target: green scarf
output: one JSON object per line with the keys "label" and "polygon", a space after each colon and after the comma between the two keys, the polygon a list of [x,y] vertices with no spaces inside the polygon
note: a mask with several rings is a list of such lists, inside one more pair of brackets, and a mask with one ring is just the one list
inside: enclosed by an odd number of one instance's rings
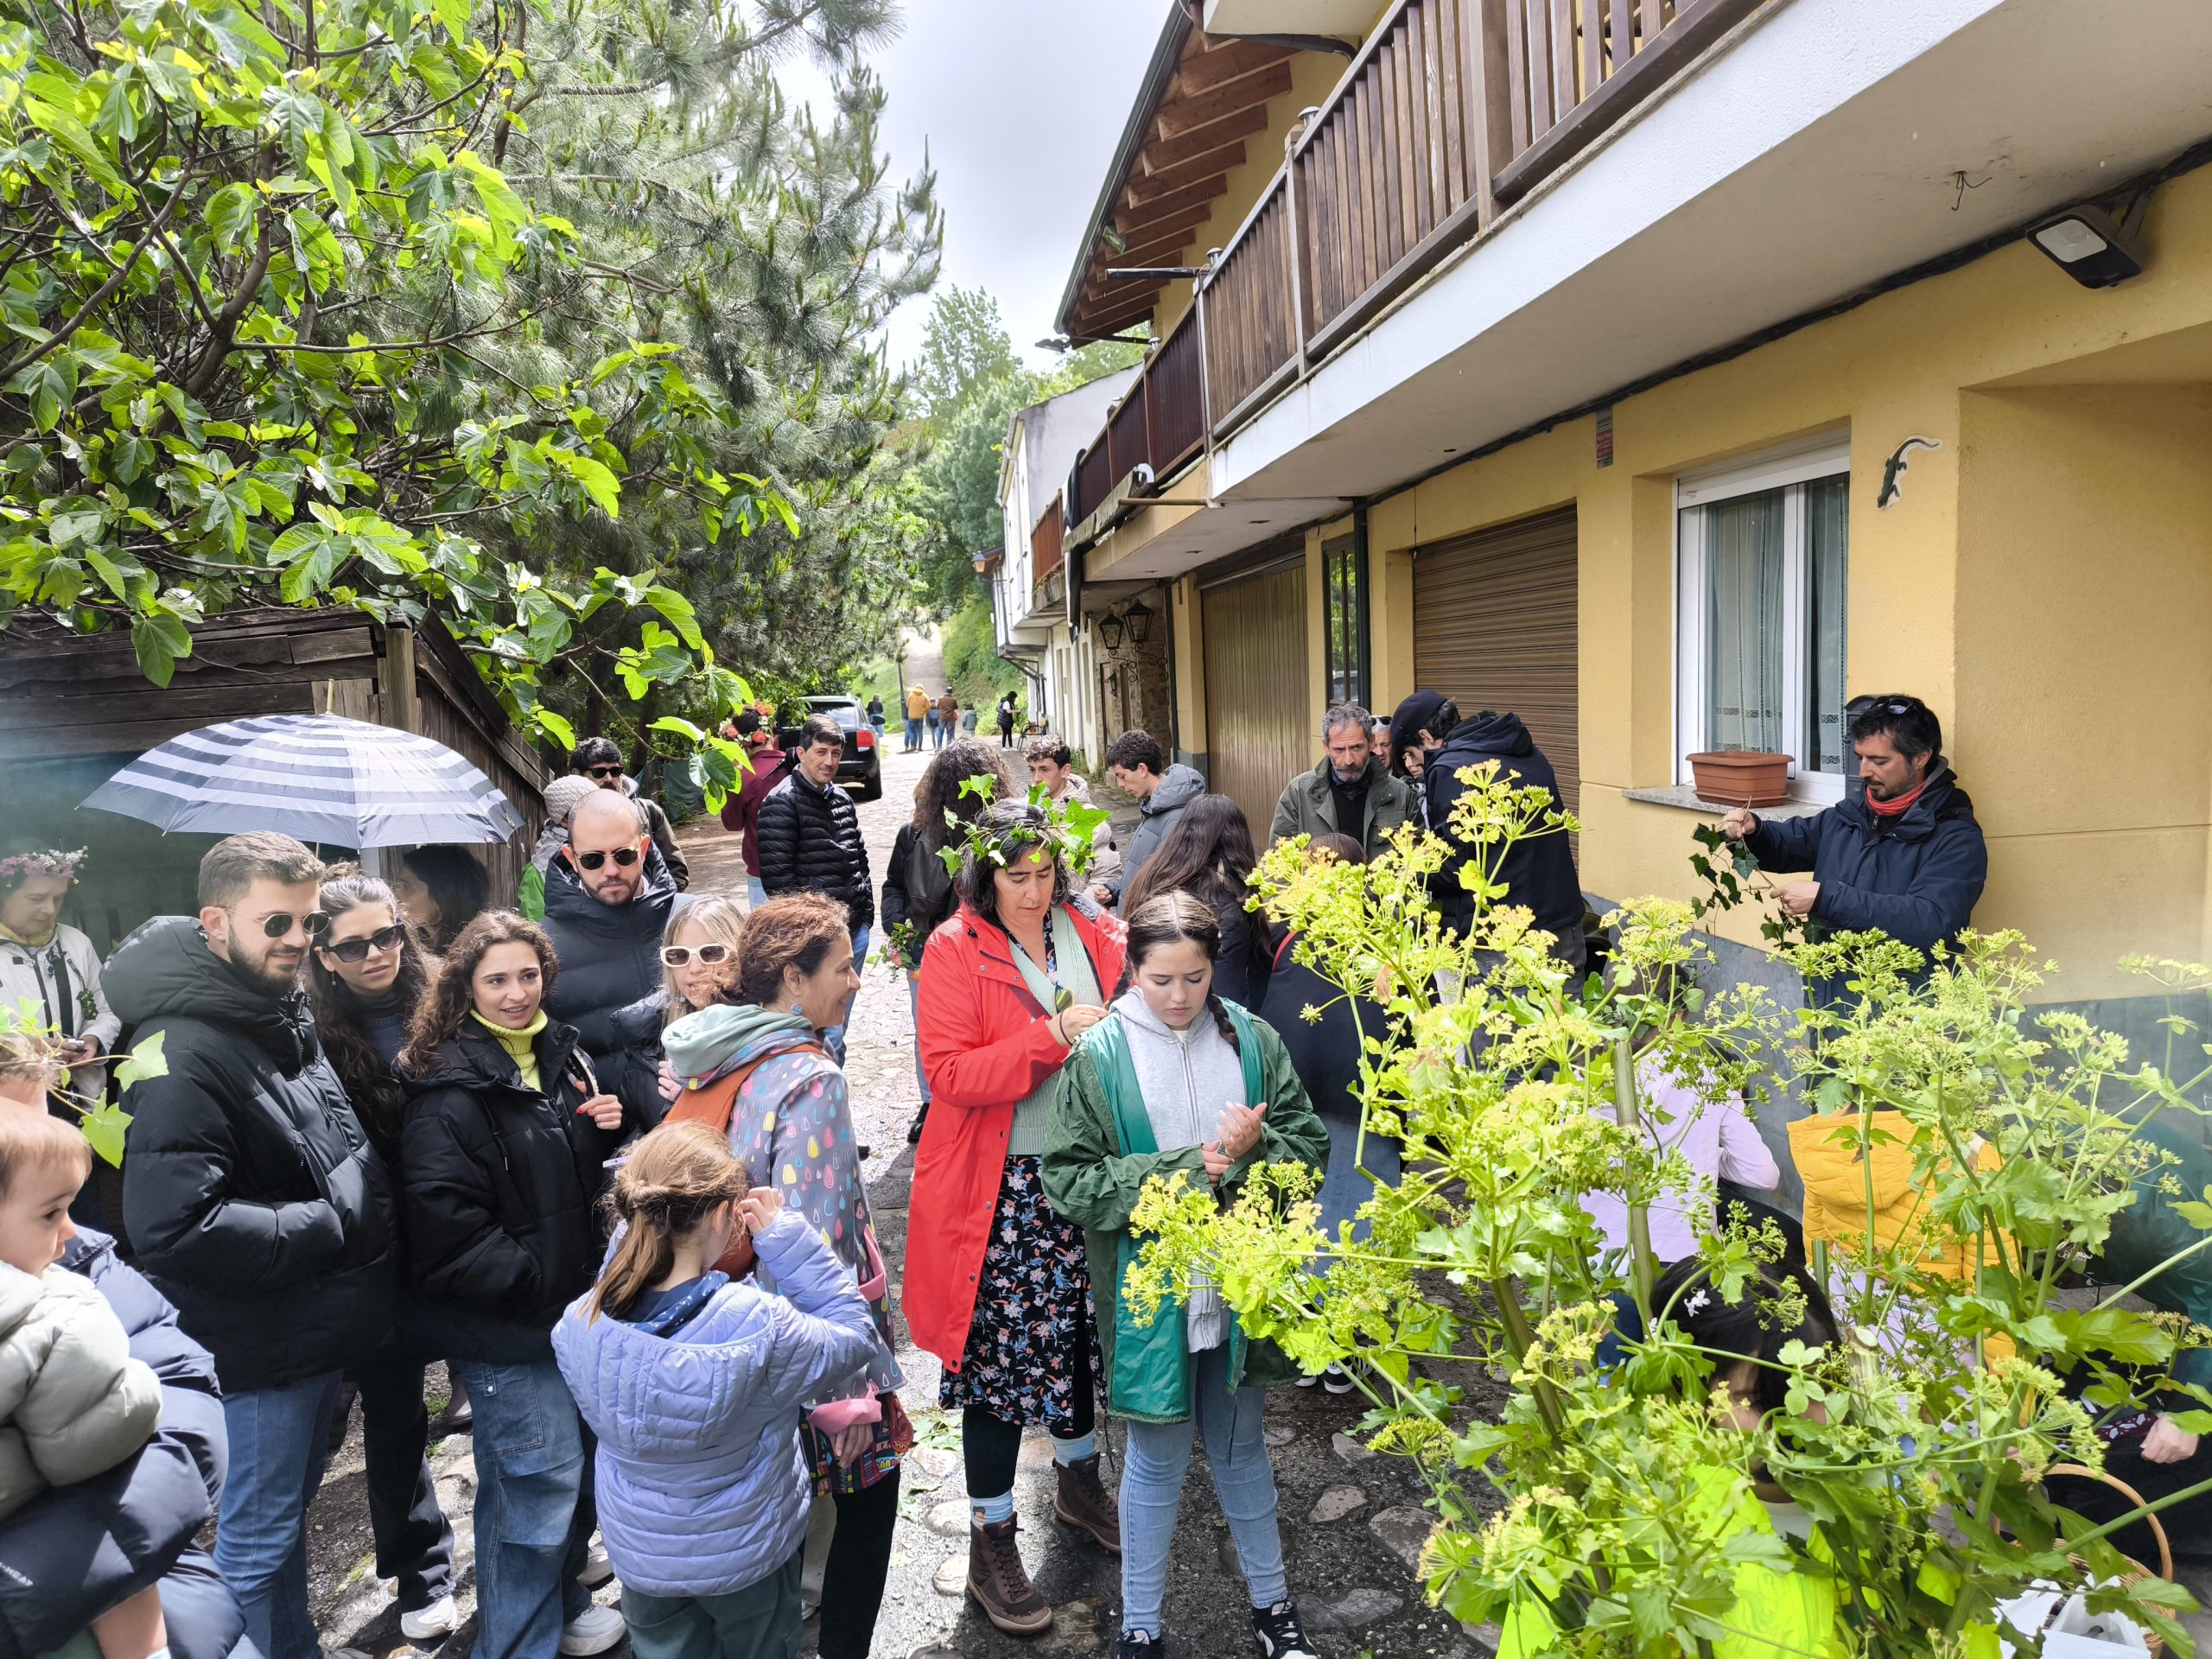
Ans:
{"label": "green scarf", "polygon": [[542,1090],[540,1073],[533,1041],[550,1022],[542,1007],[529,1025],[521,1028],[511,1028],[493,1021],[472,1008],[472,1018],[496,1037],[501,1046],[516,1063],[524,1085],[534,1090]]}

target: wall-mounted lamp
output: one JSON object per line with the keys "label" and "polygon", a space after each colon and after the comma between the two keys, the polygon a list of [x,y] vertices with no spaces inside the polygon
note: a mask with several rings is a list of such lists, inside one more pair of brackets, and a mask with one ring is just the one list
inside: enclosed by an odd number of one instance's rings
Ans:
{"label": "wall-mounted lamp", "polygon": [[2138,235],[2149,199],[2147,191],[2129,204],[2119,218],[2097,206],[2075,206],[2048,217],[2030,229],[2028,238],[2078,283],[2091,289],[2112,286],[2141,274],[2147,258]]}
{"label": "wall-mounted lamp", "polygon": [[1100,619],[1096,626],[1099,637],[1109,652],[1118,651],[1122,643],[1123,633],[1123,625],[1122,620],[1109,612]]}
{"label": "wall-mounted lamp", "polygon": [[1142,645],[1147,642],[1150,625],[1154,612],[1137,599],[1126,607],[1123,614],[1128,628],[1128,637],[1133,645]]}

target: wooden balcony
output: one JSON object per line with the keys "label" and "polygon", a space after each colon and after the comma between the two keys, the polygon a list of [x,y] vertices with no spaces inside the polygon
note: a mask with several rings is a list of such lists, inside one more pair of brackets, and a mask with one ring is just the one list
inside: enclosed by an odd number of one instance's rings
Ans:
{"label": "wooden balcony", "polygon": [[1079,458],[1071,481],[1071,496],[1066,522],[1077,526],[1089,518],[1116,488],[1124,486],[1142,466],[1155,485],[1178,472],[1203,450],[1208,429],[1201,330],[1193,311],[1147,359],[1137,379],[1109,416],[1105,429]]}
{"label": "wooden balcony", "polygon": [[1031,531],[1031,556],[1033,577],[1032,613],[1044,608],[1052,601],[1047,589],[1064,566],[1065,530],[1063,497],[1057,493]]}

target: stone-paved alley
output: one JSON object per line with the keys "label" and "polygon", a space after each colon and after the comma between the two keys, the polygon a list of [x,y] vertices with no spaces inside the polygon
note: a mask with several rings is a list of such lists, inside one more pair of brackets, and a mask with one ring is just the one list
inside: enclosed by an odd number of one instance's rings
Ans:
{"label": "stone-paved alley", "polygon": [[[1489,1650],[1443,1615],[1422,1606],[1409,1569],[1431,1521],[1409,1464],[1369,1453],[1349,1436],[1363,1412],[1360,1398],[1287,1389],[1269,1396],[1268,1437],[1275,1459],[1291,1585],[1328,1654],[1344,1659],[1361,1655],[1473,1656]],[[887,1659],[992,1659],[1110,1653],[1120,1601],[1117,1561],[1052,1521],[1050,1453],[1040,1433],[1027,1446],[1018,1494],[1025,1558],[1057,1614],[1051,1631],[1027,1642],[996,1633],[963,1595],[968,1525],[956,1415],[937,1408],[938,1362],[902,1345],[919,1445],[907,1468],[891,1580],[874,1650]],[[896,1285],[903,1254],[912,1155],[904,1134],[918,1101],[905,982],[880,963],[869,965],[854,1020],[848,1071],[882,1243]],[[327,1646],[356,1646],[384,1659],[416,1651],[400,1637],[389,1584],[375,1579],[364,1497],[359,1415],[312,1510],[315,1609]],[[1201,1458],[1193,1460],[1170,1582],[1166,1624],[1180,1651],[1207,1656],[1255,1651],[1224,1524]],[[927,758],[903,755],[898,725],[892,725],[883,799],[859,806],[878,880]],[[474,1605],[468,1516],[474,1475],[466,1435],[438,1442],[433,1457],[448,1513],[455,1522],[462,1608]],[[708,819],[683,833],[696,891],[746,892],[738,840]],[[471,1623],[441,1649],[458,1659],[470,1651]],[[1120,1430],[1109,1433],[1109,1461],[1118,1465]],[[620,1589],[609,1584],[598,1599],[615,1604]]]}

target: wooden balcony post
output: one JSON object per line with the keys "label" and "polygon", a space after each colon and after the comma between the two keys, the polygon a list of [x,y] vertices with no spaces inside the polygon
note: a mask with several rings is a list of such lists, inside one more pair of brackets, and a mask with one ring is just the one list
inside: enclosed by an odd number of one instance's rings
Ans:
{"label": "wooden balcony post", "polygon": [[1206,295],[1209,279],[1217,268],[1221,250],[1209,250],[1206,272],[1195,282],[1193,300],[1198,340],[1202,418],[1205,434],[1204,452],[1209,464],[1209,486],[1211,489],[1211,464],[1215,445],[1215,420],[1212,404],[1206,317]]}
{"label": "wooden balcony post", "polygon": [[1477,27],[1462,33],[1462,42],[1468,59],[1464,67],[1473,92],[1475,165],[1474,168],[1478,227],[1487,227],[1497,216],[1496,175],[1516,157],[1516,79],[1510,60],[1507,12],[1523,0],[1470,0],[1477,12]]}
{"label": "wooden balcony post", "polygon": [[1285,251],[1296,379],[1302,379],[1306,372],[1306,319],[1303,298],[1301,224],[1296,144],[1306,118],[1302,114],[1286,137],[1282,178],[1285,200]]}

